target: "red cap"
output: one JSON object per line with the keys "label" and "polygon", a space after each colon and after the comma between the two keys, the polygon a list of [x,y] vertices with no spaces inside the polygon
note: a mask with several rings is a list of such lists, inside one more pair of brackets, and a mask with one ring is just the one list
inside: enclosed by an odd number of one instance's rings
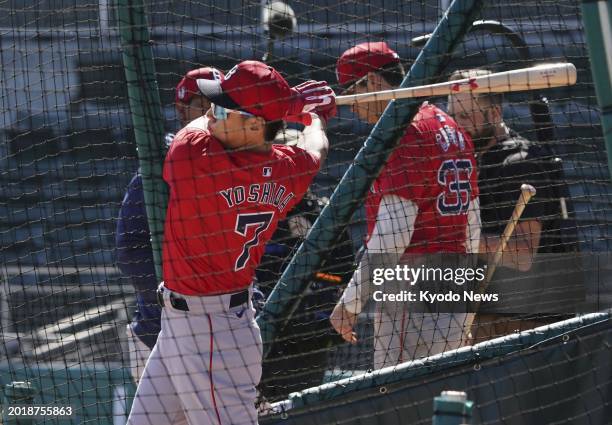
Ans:
{"label": "red cap", "polygon": [[223,73],[216,68],[208,67],[201,68],[189,71],[181,80],[176,87],[175,94],[175,102],[178,103],[189,104],[194,96],[203,95],[198,88],[196,80],[198,79],[219,80],[223,80]]}
{"label": "red cap", "polygon": [[394,51],[384,42],[367,42],[355,46],[345,51],[337,61],[336,74],[339,84],[345,87],[359,79],[369,72],[378,70],[384,66],[391,63],[400,63],[399,55]]}
{"label": "red cap", "polygon": [[245,61],[238,64],[227,73],[223,81],[214,81],[201,79],[197,81],[200,90],[211,102],[230,109],[239,109],[263,118],[267,121],[272,121],[284,119],[292,103],[292,94],[290,86],[276,70],[270,66],[258,61]]}

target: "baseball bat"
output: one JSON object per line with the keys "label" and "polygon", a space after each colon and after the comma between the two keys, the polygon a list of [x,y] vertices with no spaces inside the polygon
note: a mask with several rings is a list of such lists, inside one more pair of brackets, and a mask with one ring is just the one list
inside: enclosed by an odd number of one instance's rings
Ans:
{"label": "baseball bat", "polygon": [[521,193],[510,218],[501,236],[500,241],[495,253],[492,261],[488,268],[486,277],[481,292],[482,294],[486,290],[486,286],[491,280],[507,246],[508,241],[514,232],[516,226],[527,204],[536,193],[536,189],[532,186],[527,184],[521,184]]}
{"label": "baseball bat", "polygon": [[[501,260],[508,242],[514,231],[517,224],[520,219],[527,204],[536,193],[536,189],[532,186],[528,184],[521,184],[521,192],[513,211],[500,238],[500,242],[497,248],[492,261],[487,270],[487,274],[485,278],[478,288],[478,293],[483,294],[486,290],[494,274],[497,267]],[[469,331],[473,324],[475,318],[475,314],[468,314],[463,328]],[[477,301],[474,309],[474,313],[477,311],[481,301]]]}
{"label": "baseball bat", "polygon": [[408,98],[444,96],[455,93],[470,92],[475,94],[513,92],[519,91],[534,90],[572,85],[576,83],[577,74],[575,66],[571,63],[556,63],[554,64],[545,64],[502,72],[471,78],[427,85],[351,95],[341,96],[336,97],[336,105],[342,105]]}

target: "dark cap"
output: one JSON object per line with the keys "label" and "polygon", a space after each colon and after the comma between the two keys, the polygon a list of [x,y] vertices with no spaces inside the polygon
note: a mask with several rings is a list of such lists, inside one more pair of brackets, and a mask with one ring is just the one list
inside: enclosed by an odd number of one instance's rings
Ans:
{"label": "dark cap", "polygon": [[238,64],[227,73],[223,81],[214,81],[203,79],[197,81],[200,91],[212,102],[226,108],[242,110],[263,118],[267,121],[274,121],[284,119],[292,104],[292,94],[290,86],[276,70],[270,66],[258,61],[245,61]]}
{"label": "dark cap", "polygon": [[400,63],[399,55],[388,46],[386,42],[368,42],[359,44],[345,51],[337,61],[336,72],[337,79],[340,85],[346,87],[361,78],[369,72],[379,70],[386,65],[392,63]]}
{"label": "dark cap", "polygon": [[175,103],[189,104],[194,96],[202,95],[198,87],[196,80],[200,79],[215,80],[223,81],[223,73],[216,68],[208,67],[201,68],[189,71],[181,80],[176,87],[175,94]]}

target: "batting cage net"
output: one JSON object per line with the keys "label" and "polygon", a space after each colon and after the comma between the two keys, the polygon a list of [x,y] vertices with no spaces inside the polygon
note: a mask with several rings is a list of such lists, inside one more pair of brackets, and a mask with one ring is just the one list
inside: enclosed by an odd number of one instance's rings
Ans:
{"label": "batting cage net", "polygon": [[[315,423],[431,423],[459,406],[461,423],[609,423],[611,394],[609,309],[612,298],[609,254],[612,189],[579,1],[312,1],[270,1],[12,0],[0,4],[0,380],[4,423],[180,424]],[[433,398],[444,390],[464,391],[474,405],[455,395],[433,406]],[[427,85],[416,98],[393,90]],[[345,97],[381,91],[367,100]]]}

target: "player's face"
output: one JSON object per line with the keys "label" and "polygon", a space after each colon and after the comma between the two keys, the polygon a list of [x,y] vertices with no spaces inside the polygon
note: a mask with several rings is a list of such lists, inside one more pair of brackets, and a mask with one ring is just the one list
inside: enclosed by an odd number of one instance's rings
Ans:
{"label": "player's face", "polygon": [[181,127],[185,126],[192,121],[206,114],[207,111],[210,107],[210,101],[206,98],[202,96],[194,96],[187,105],[181,103],[177,103],[176,106],[177,111],[181,123]]}
{"label": "player's face", "polygon": [[472,138],[477,146],[487,143],[494,135],[495,123],[491,122],[491,115],[487,107],[482,105],[475,96],[470,93],[460,93],[455,95],[449,96],[448,111],[450,115],[454,118],[458,125],[464,129]]}
{"label": "player's face", "polygon": [[226,149],[263,149],[266,145],[263,135],[263,119],[254,116],[245,112],[232,110],[220,107],[212,104],[206,114],[208,118],[208,128],[212,135],[223,144]]}
{"label": "player's face", "polygon": [[[391,89],[391,86],[382,78],[376,73],[370,72],[361,79],[357,81],[351,89],[345,94],[358,94],[371,92]],[[375,124],[379,119],[387,105],[389,101],[376,101],[378,102],[359,103],[353,104],[352,109],[354,113],[358,116],[360,120],[367,122],[370,124]]]}

